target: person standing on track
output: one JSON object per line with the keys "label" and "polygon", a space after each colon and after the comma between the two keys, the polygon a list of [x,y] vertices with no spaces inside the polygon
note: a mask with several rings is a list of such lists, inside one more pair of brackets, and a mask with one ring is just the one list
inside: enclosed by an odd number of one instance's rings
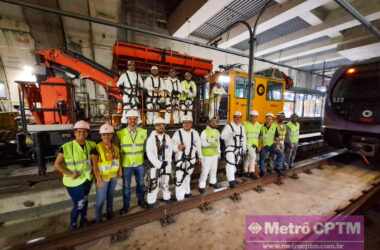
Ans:
{"label": "person standing on track", "polygon": [[201,141],[198,132],[192,128],[192,123],[193,121],[192,116],[188,115],[183,117],[183,128],[177,130],[174,134],[172,139],[173,145],[173,150],[175,154],[175,175],[176,179],[175,183],[176,187],[175,190],[177,202],[186,198],[192,197],[190,183],[191,185],[191,176],[194,170],[195,165],[202,159],[201,148]]}
{"label": "person standing on track", "polygon": [[90,156],[91,152],[96,146],[95,142],[86,139],[90,130],[90,125],[85,121],[82,120],[75,123],[74,128],[74,135],[75,139],[64,144],[60,148],[54,164],[55,169],[63,175],[63,183],[67,190],[73,203],[73,207],[71,211],[70,230],[74,230],[78,228],[78,219],[80,215],[79,227],[81,228],[87,224],[88,195],[90,191],[92,183],[92,170]]}
{"label": "person standing on track", "polygon": [[169,188],[169,184],[171,173],[172,166],[171,164],[173,151],[172,148],[172,143],[171,139],[169,135],[165,133],[165,121],[163,118],[157,117],[154,122],[155,130],[151,132],[147,140],[146,147],[147,156],[151,165],[149,171],[149,180],[147,198],[147,202],[148,208],[153,208],[156,202],[159,191],[162,191],[163,201],[165,202],[169,202],[171,198],[171,194]]}
{"label": "person standing on track", "polygon": [[122,175],[120,164],[120,155],[118,146],[112,143],[114,132],[114,128],[110,124],[106,123],[101,126],[99,131],[102,141],[97,144],[95,149],[93,149],[91,157],[92,160],[93,170],[96,180],[96,191],[95,214],[95,219],[97,223],[102,222],[104,202],[107,202],[106,211],[107,219],[113,218],[113,197],[117,181],[117,177]]}
{"label": "person standing on track", "polygon": [[[300,125],[298,121],[298,117],[296,114],[292,114],[291,119],[287,124],[286,127],[287,131],[285,141],[285,157],[288,169],[292,169],[293,168],[296,155],[299,141],[300,129]],[[298,177],[296,173],[294,173],[292,177],[296,178]]]}
{"label": "person standing on track", "polygon": [[236,111],[233,116],[233,121],[225,126],[220,137],[224,140],[225,146],[226,170],[227,179],[229,183],[230,188],[234,188],[237,183],[235,179],[235,173],[238,171],[242,171],[241,168],[243,167],[244,159],[246,152],[247,147],[246,146],[246,135],[244,127],[241,123],[241,119],[242,115],[240,111]]}
{"label": "person standing on track", "polygon": [[217,118],[213,118],[209,120],[209,123],[205,130],[203,130],[201,134],[202,154],[202,167],[201,174],[199,180],[198,188],[200,193],[204,193],[206,189],[206,184],[208,176],[209,178],[209,182],[211,186],[215,189],[220,187],[217,182],[217,176],[218,160],[220,157],[220,134],[217,128]]}
{"label": "person standing on track", "polygon": [[120,211],[120,214],[124,214],[127,213],[130,205],[131,183],[131,179],[133,174],[135,175],[136,187],[136,194],[139,207],[145,207],[144,196],[144,146],[147,136],[147,132],[145,129],[137,127],[139,115],[136,110],[131,110],[126,113],[127,121],[127,127],[122,129],[116,133],[120,143],[122,157],[121,161],[123,176],[123,207]]}
{"label": "person standing on track", "polygon": [[254,110],[250,112],[250,121],[244,122],[244,126],[246,134],[247,140],[247,144],[248,156],[245,161],[244,164],[244,172],[246,177],[249,177],[253,179],[257,179],[256,169],[256,165],[257,153],[259,149],[259,139],[260,131],[262,126],[257,120],[257,119],[259,115],[258,111]]}

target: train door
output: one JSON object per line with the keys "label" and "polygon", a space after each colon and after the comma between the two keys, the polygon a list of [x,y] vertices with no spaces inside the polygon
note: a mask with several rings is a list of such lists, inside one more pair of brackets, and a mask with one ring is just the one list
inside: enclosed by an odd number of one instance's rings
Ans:
{"label": "train door", "polygon": [[[247,73],[243,72],[234,71],[230,73],[230,77],[229,100],[229,105],[228,120],[231,121],[233,117],[234,111],[240,111],[242,114],[242,121],[247,120],[247,113],[248,91],[248,77]],[[252,90],[251,99],[251,105],[253,105],[255,96],[255,85],[253,85],[251,89]]]}

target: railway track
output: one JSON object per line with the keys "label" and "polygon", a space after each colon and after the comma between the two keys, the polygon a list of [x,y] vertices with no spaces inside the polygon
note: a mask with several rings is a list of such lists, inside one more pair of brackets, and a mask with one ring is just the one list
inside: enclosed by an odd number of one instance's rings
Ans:
{"label": "railway track", "polygon": [[[102,239],[107,238],[111,241],[118,241],[126,238],[130,230],[136,227],[153,221],[158,220],[164,225],[173,221],[172,216],[194,208],[199,208],[202,210],[207,210],[210,204],[216,201],[227,198],[238,201],[241,193],[255,189],[259,186],[263,186],[275,182],[276,176],[267,176],[255,181],[249,180],[244,180],[233,189],[226,188],[219,191],[203,195],[198,195],[186,200],[161,206],[150,210],[146,210],[125,216],[121,216],[101,224],[96,224],[84,229],[73,232],[67,232],[45,237],[36,238],[12,247],[12,249],[69,249],[80,246],[89,242],[93,242]],[[308,159],[297,163],[295,168],[287,172],[287,174],[298,173],[309,171],[314,168],[318,168],[327,160],[347,152],[347,149],[341,149]]]}

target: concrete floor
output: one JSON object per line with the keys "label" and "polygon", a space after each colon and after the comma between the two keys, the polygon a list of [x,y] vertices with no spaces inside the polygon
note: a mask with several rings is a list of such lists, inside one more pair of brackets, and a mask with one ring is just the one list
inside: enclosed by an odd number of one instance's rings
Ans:
{"label": "concrete floor", "polygon": [[[299,180],[286,179],[284,186],[270,185],[265,187],[265,192],[260,194],[253,191],[242,193],[242,201],[236,203],[229,199],[225,199],[212,204],[213,210],[203,213],[198,208],[180,214],[175,217],[176,223],[163,228],[159,222],[153,222],[134,229],[127,240],[111,245],[108,249],[244,249],[244,224],[246,215],[326,215],[333,214],[334,210],[347,205],[349,199],[354,198],[361,194],[362,190],[366,189],[373,180],[380,177],[380,172],[348,165],[344,166],[328,165],[322,170],[314,170],[312,175],[301,174]],[[21,240],[27,240],[63,231],[68,227],[68,214],[61,215],[13,225],[0,228],[0,248]],[[86,249],[99,249],[97,245]],[[92,210],[88,213],[93,214]]]}

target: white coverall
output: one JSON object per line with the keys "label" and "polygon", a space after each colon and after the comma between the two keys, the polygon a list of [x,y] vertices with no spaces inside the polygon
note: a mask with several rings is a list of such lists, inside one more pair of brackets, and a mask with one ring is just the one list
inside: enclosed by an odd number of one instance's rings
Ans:
{"label": "white coverall", "polygon": [[[246,135],[244,127],[241,123],[238,125],[231,121],[231,126],[229,124],[225,125],[225,126],[220,137],[224,140],[226,149],[225,148],[226,166],[226,170],[227,180],[230,182],[235,180],[235,174],[237,170],[237,165],[242,159],[243,155],[246,151]],[[231,127],[232,126],[235,131],[232,131]],[[234,138],[236,138],[236,146],[235,142]]]}
{"label": "white coverall", "polygon": [[159,116],[160,104],[165,102],[165,98],[161,96],[163,92],[165,89],[165,80],[158,76],[149,75],[145,80],[144,83],[144,87],[147,91],[147,97],[145,100],[147,109],[152,109],[157,111],[155,112],[149,111],[145,114],[147,114],[147,124],[153,124],[154,119]]}
{"label": "white coverall", "polygon": [[173,123],[177,125],[180,121],[179,111],[180,107],[180,103],[179,99],[182,92],[182,88],[180,80],[177,78],[173,78],[169,77],[167,78],[166,79],[166,90],[168,91],[169,95],[169,96],[166,100],[166,105],[170,108],[168,108],[166,113],[165,114],[165,122],[170,125],[171,117],[173,118]]}
{"label": "white coverall", "polygon": [[[176,177],[176,186],[175,191],[177,200],[180,201],[184,199],[185,194],[191,194],[191,189],[190,185],[191,179],[191,175],[195,169],[190,167],[196,164],[196,154],[202,161],[201,148],[201,141],[198,132],[192,128],[190,131],[186,131],[182,128],[175,132],[172,138],[173,148],[174,153],[175,151],[176,171],[175,173]],[[179,131],[181,131],[182,136],[185,147],[184,151],[186,156],[189,156],[189,161],[181,161],[183,152],[178,149],[178,147],[181,143]],[[193,134],[193,145],[191,145],[191,134]],[[186,175],[184,171],[176,169],[180,167],[188,173]],[[191,150],[191,156],[189,154]]]}
{"label": "white coverall", "polygon": [[209,114],[209,119],[220,116],[219,115],[219,111],[221,99],[223,95],[227,95],[227,94],[224,88],[221,85],[220,87],[214,86],[211,91],[210,95]]}
{"label": "white coverall", "polygon": [[217,182],[217,176],[218,160],[220,157],[220,135],[216,138],[207,138],[205,130],[203,130],[201,134],[201,143],[203,147],[207,147],[211,144],[217,143],[219,145],[218,150],[218,155],[212,156],[202,156],[202,169],[199,181],[199,183],[198,187],[202,189],[206,188],[206,182],[209,175],[209,183],[212,184],[216,184]]}
{"label": "white coverall", "polygon": [[143,83],[141,75],[140,75],[135,71],[126,71],[125,73],[121,74],[117,82],[117,87],[122,87],[123,89],[123,113],[122,117],[125,119],[126,112],[132,108],[137,109],[140,102],[139,98],[133,90],[135,90],[143,87]]}
{"label": "white coverall", "polygon": [[[169,185],[171,170],[172,152],[173,154],[172,146],[172,142],[170,137],[167,133],[162,134],[158,134],[156,131],[152,131],[147,140],[146,144],[146,148],[147,156],[150,162],[153,166],[149,171],[150,179],[154,179],[157,178],[157,186],[153,190],[149,190],[147,194],[147,204],[153,204],[156,202],[158,194],[161,189],[162,192],[163,200],[170,200],[171,196],[169,189]],[[163,139],[165,135],[165,150],[164,155],[158,153],[157,148],[156,135],[158,138],[160,147],[163,143]],[[168,163],[165,168],[161,170],[162,164],[165,160]],[[158,173],[165,173],[161,176],[157,176]]]}
{"label": "white coverall", "polygon": [[[187,111],[193,109],[194,98],[196,97],[197,91],[197,87],[194,81],[192,80],[189,81],[185,80],[181,82],[182,93],[181,106],[180,118],[182,122],[182,118],[186,115],[188,115],[192,116],[192,111]],[[186,86],[189,86],[190,84],[191,88],[187,88]]]}

